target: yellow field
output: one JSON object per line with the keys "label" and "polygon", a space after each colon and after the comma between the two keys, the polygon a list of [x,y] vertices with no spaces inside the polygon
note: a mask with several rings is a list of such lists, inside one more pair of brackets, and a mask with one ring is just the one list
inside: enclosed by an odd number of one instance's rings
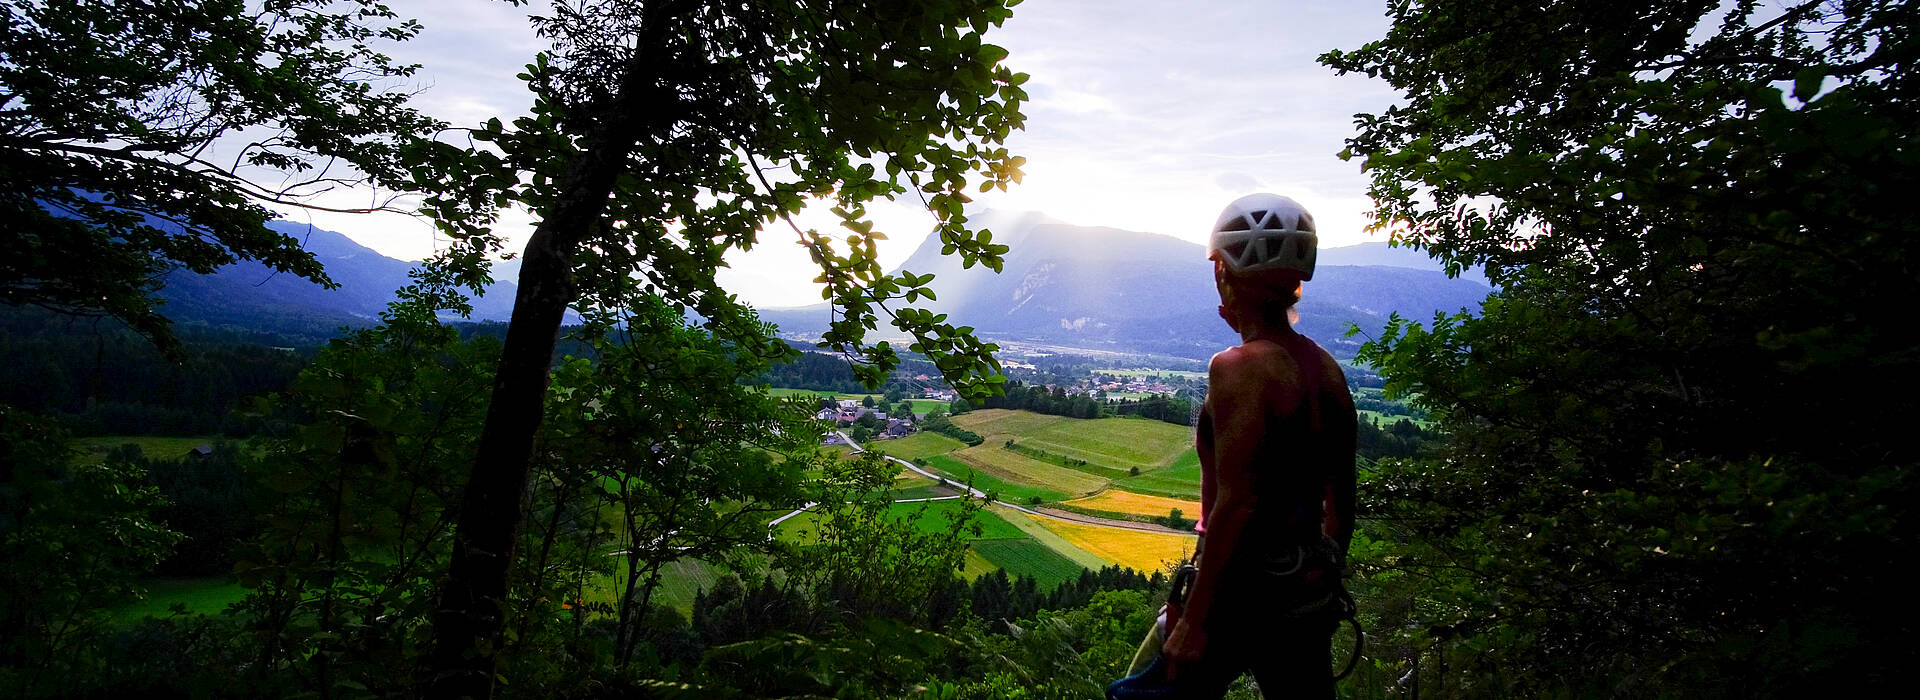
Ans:
{"label": "yellow field", "polygon": [[1149,572],[1167,569],[1167,563],[1180,561],[1191,553],[1197,537],[1095,526],[1027,515],[1026,517],[1059,536],[1077,548],[1092,554],[1107,562],[1133,568],[1138,571]]}
{"label": "yellow field", "polygon": [[1194,501],[1141,494],[1114,489],[1110,489],[1094,496],[1063,502],[1063,504],[1092,510],[1159,517],[1168,515],[1171,509],[1179,508],[1187,519],[1195,519],[1201,510],[1201,503]]}
{"label": "yellow field", "polygon": [[956,452],[952,456],[981,471],[1007,481],[1041,486],[1072,494],[1090,494],[1107,487],[1110,481],[1094,475],[1039,461],[1006,450],[991,442]]}

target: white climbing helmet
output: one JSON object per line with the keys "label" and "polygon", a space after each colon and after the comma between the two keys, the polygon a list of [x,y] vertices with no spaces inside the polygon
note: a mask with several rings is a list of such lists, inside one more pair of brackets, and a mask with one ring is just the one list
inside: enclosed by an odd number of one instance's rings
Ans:
{"label": "white climbing helmet", "polygon": [[1285,196],[1262,193],[1240,197],[1225,208],[1213,228],[1208,245],[1209,258],[1220,259],[1231,272],[1245,272],[1282,269],[1296,271],[1302,280],[1312,280],[1317,251],[1317,233],[1311,214],[1300,204]]}

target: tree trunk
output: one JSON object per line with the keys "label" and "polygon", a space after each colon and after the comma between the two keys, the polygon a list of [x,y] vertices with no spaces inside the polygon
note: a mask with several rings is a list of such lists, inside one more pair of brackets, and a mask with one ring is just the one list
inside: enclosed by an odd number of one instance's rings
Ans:
{"label": "tree trunk", "polygon": [[435,639],[426,680],[428,696],[439,698],[490,698],[495,676],[495,657],[506,616],[508,578],[520,530],[535,435],[542,421],[553,353],[566,308],[574,296],[571,265],[584,233],[597,224],[632,142],[613,143],[591,139],[567,167],[559,200],[536,230],[525,251],[516,299],[473,469],[460,508],[451,563],[435,618]]}

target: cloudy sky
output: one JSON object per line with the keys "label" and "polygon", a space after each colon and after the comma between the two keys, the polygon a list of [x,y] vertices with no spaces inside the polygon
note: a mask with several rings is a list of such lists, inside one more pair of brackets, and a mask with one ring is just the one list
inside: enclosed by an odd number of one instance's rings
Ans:
{"label": "cloudy sky", "polygon": [[[1182,3],[1144,0],[1027,0],[986,40],[1009,49],[1008,66],[1030,74],[1027,129],[1009,140],[1009,149],[1028,158],[1025,182],[1007,192],[976,195],[980,207],[1040,211],[1070,223],[1155,232],[1201,242],[1219,209],[1238,195],[1267,190],[1295,197],[1314,213],[1327,247],[1380,239],[1361,231],[1368,204],[1359,165],[1337,159],[1356,112],[1379,112],[1395,98],[1384,84],[1358,76],[1336,76],[1313,59],[1327,49],[1356,47],[1386,32],[1381,0],[1208,0]],[[426,28],[419,38],[391,49],[396,58],[421,64],[419,107],[459,126],[523,113],[530,99],[513,76],[542,46],[524,21],[529,9],[484,0],[395,0],[389,3],[400,15],[419,18]],[[752,253],[734,256],[721,280],[748,301],[768,308],[818,300],[807,258],[788,232],[770,230]],[[429,225],[401,216],[296,214],[392,256],[419,260],[437,245]],[[914,202],[873,209],[879,228],[892,239],[880,253],[889,266],[905,259],[932,227],[933,218]],[[531,230],[530,216],[505,216],[499,232],[522,240]],[[802,217],[801,226],[831,227],[832,217]],[[369,193],[338,193],[340,203]]]}

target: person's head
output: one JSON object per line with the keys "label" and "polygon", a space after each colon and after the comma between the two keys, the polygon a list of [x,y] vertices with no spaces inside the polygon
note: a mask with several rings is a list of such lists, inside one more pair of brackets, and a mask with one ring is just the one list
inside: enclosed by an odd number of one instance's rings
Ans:
{"label": "person's head", "polygon": [[1284,328],[1289,325],[1289,311],[1300,297],[1302,281],[1311,280],[1317,255],[1317,234],[1311,215],[1293,199],[1273,194],[1253,194],[1236,200],[1224,210],[1214,225],[1208,247],[1208,257],[1214,261],[1216,282],[1222,299],[1221,314],[1237,330],[1249,315],[1257,317],[1267,326]]}

